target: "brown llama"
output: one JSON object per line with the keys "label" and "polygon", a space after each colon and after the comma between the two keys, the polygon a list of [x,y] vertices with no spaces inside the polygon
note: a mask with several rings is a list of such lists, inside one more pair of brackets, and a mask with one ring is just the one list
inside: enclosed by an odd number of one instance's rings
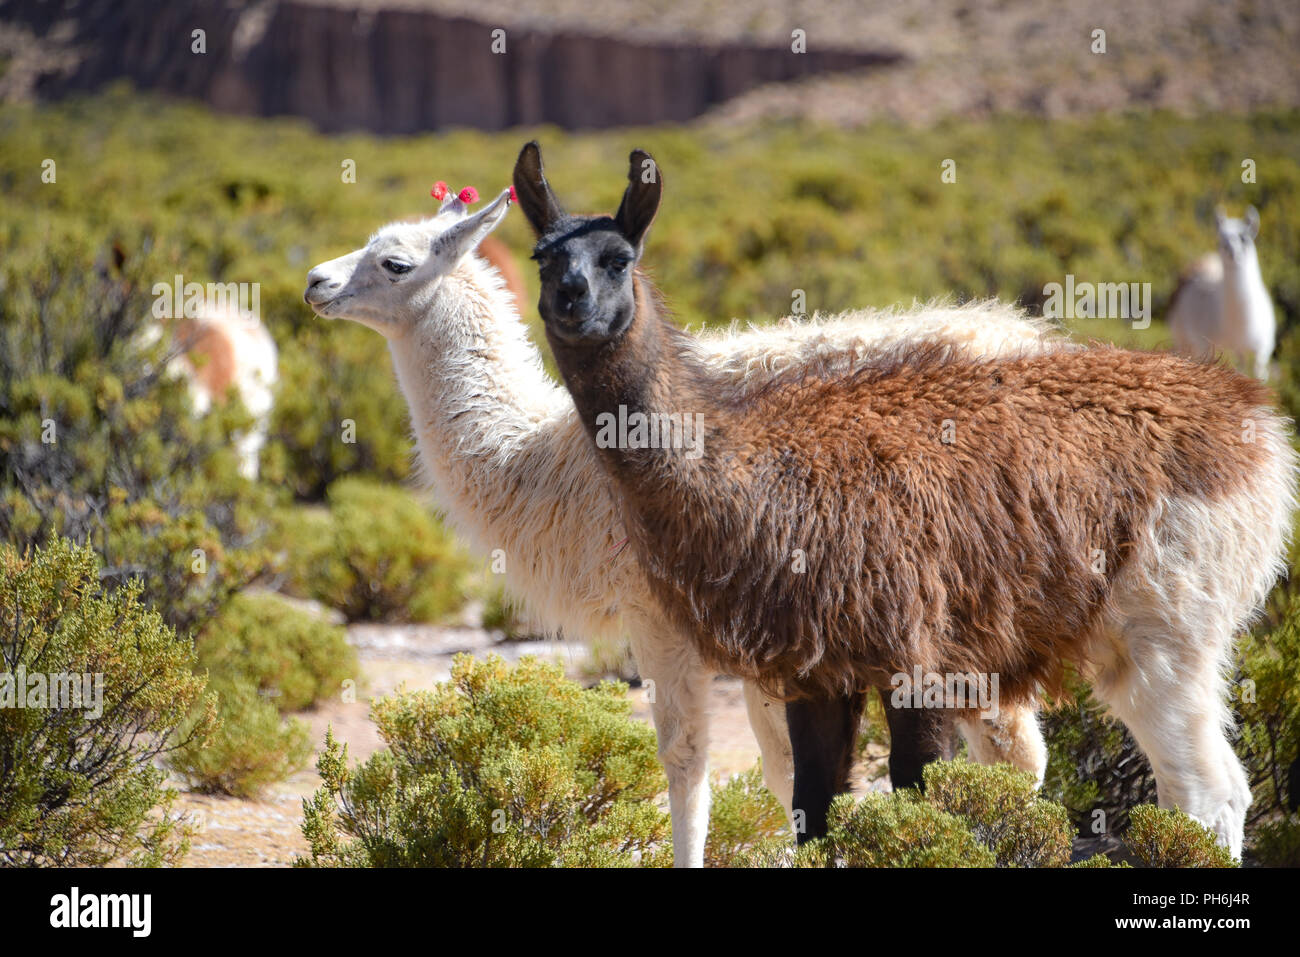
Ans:
{"label": "brown llama", "polygon": [[[608,477],[633,548],[663,608],[713,666],[783,691],[795,755],[794,806],[807,814],[806,838],[824,834],[830,798],[844,788],[863,691],[911,675],[967,676],[982,688],[992,684],[1001,704],[1022,704],[1058,687],[1067,662],[1079,666],[1152,761],[1162,806],[1178,806],[1207,825],[1239,857],[1250,787],[1226,737],[1225,673],[1235,633],[1250,620],[1281,569],[1295,499],[1296,461],[1266,387],[1227,369],[1172,356],[1101,347],[987,359],[965,358],[939,343],[909,342],[851,371],[835,363],[797,371],[747,395],[732,388],[700,361],[696,341],[673,325],[652,285],[636,267],[662,195],[663,174],[646,152],[631,153],[628,188],[613,218],[565,215],[543,174],[539,148],[532,142],[522,150],[513,175],[521,206],[539,235],[540,311],[559,368]],[[672,441],[676,422],[694,424],[695,442]],[[657,441],[624,426],[657,422]],[[932,703],[971,710],[970,700],[943,698]]]}

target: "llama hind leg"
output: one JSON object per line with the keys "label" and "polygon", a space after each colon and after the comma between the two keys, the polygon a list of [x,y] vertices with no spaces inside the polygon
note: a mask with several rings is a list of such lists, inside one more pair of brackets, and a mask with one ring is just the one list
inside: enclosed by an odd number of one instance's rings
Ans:
{"label": "llama hind leg", "polygon": [[1036,709],[1030,705],[1002,706],[995,718],[963,717],[958,719],[958,727],[966,741],[971,759],[977,763],[986,765],[1007,763],[1034,775],[1037,787],[1044,781],[1047,762],[1047,748],[1038,722]]}
{"label": "llama hind leg", "polygon": [[743,685],[744,699],[750,724],[760,748],[764,781],[769,790],[777,797],[793,827],[792,809],[793,805],[794,764],[784,702],[768,695],[753,681],[745,680]]}
{"label": "llama hind leg", "polygon": [[788,702],[786,707],[791,746],[794,759],[793,811],[796,823],[796,839],[800,843],[826,835],[831,799],[847,790],[856,733],[866,695],[860,691],[845,695],[800,699]]}
{"label": "llama hind leg", "polygon": [[[895,709],[890,707],[885,692],[881,691],[890,732],[890,778],[893,789],[920,786],[923,765],[952,755],[946,732],[947,723],[934,711]],[[784,703],[763,693],[757,684],[746,680],[744,690],[747,712],[762,754],[764,781],[783,806],[792,825],[794,762]]]}
{"label": "llama hind leg", "polygon": [[648,638],[633,628],[631,646],[642,678],[648,682],[651,709],[658,742],[658,755],[668,778],[675,867],[702,867],[709,820],[710,794],[708,776],[708,693],[712,675],[685,639],[665,640],[661,637]]}
{"label": "llama hind leg", "polygon": [[1094,692],[1126,726],[1153,766],[1160,807],[1179,808],[1211,829],[1236,858],[1241,856],[1245,815],[1252,798],[1246,775],[1226,736],[1228,715],[1224,700],[1226,690],[1212,641],[1199,645],[1189,639],[1171,643],[1167,626],[1162,632],[1131,625],[1125,626],[1126,648],[1100,665],[1093,676]]}

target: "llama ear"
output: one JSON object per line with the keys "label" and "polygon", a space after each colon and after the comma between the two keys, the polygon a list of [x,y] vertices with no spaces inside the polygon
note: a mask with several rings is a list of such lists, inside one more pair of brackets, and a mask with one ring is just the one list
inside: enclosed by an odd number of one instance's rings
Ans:
{"label": "llama ear", "polygon": [[1258,210],[1252,205],[1248,207],[1245,216],[1245,220],[1249,230],[1252,240],[1258,236],[1260,220]]}
{"label": "llama ear", "polygon": [[432,253],[456,263],[464,256],[476,248],[482,240],[502,222],[510,206],[510,192],[507,188],[495,199],[481,210],[457,222],[434,240]]}
{"label": "llama ear", "polygon": [[662,195],[662,176],[656,163],[648,153],[640,149],[632,151],[629,157],[628,185],[615,218],[616,224],[627,240],[639,251],[645,236],[656,215]]}
{"label": "llama ear", "polygon": [[1215,217],[1216,225],[1220,227],[1222,226],[1226,219],[1226,212],[1223,206],[1220,205],[1215,208]]}
{"label": "llama ear", "polygon": [[553,224],[563,216],[563,212],[544,175],[539,144],[532,140],[523,147],[517,159],[513,173],[513,181],[520,205],[538,237],[545,234]]}

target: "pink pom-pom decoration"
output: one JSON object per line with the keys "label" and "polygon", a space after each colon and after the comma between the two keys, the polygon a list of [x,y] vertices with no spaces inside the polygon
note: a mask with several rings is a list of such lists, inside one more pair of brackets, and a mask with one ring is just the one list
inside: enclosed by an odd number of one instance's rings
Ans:
{"label": "pink pom-pom decoration", "polygon": [[460,191],[458,198],[464,203],[468,205],[477,202],[479,198],[477,190],[471,186],[467,186]]}
{"label": "pink pom-pom decoration", "polygon": [[518,202],[517,194],[514,185],[509,185],[509,198],[510,202]]}
{"label": "pink pom-pom decoration", "polygon": [[431,197],[437,200],[442,200],[448,195],[449,191],[447,184],[443,181],[437,181],[432,187],[430,191]]}

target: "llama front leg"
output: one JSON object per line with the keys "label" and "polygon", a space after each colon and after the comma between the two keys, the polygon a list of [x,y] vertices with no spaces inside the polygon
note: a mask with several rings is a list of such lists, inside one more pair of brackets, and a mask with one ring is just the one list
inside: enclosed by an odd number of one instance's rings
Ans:
{"label": "llama front leg", "polygon": [[1209,828],[1236,859],[1241,857],[1245,819],[1252,797],[1247,777],[1227,738],[1226,684],[1221,672],[1218,648],[1231,638],[1233,623],[1228,620],[1214,622],[1213,609],[1197,609],[1201,614],[1189,615],[1179,634],[1171,635],[1168,621],[1152,616],[1131,619],[1124,625],[1125,650],[1097,663],[1092,677],[1094,694],[1125,724],[1149,760],[1156,779],[1159,805],[1163,808],[1177,807]]}
{"label": "llama front leg", "polygon": [[704,849],[708,829],[710,797],[708,774],[708,694],[712,675],[685,638],[670,635],[667,639],[633,631],[631,644],[641,678],[645,680],[658,742],[658,755],[668,778],[675,867],[703,867]]}
{"label": "llama front leg", "polygon": [[787,703],[787,719],[794,762],[793,809],[797,842],[801,843],[827,835],[828,811],[834,796],[847,790],[858,724],[865,699],[863,691],[845,695],[798,699]]}

